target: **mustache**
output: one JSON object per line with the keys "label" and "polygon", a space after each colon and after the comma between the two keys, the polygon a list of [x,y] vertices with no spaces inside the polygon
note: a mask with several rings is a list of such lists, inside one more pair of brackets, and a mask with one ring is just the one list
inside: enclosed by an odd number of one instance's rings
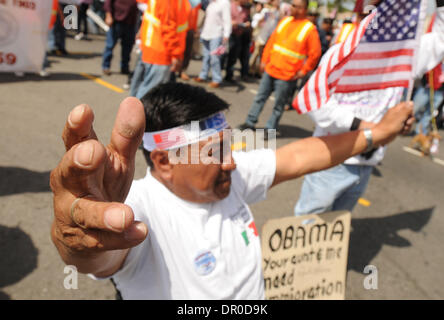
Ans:
{"label": "mustache", "polygon": [[218,183],[222,183],[228,181],[232,180],[231,179],[231,172],[227,173],[228,172],[223,172],[218,178],[216,181]]}

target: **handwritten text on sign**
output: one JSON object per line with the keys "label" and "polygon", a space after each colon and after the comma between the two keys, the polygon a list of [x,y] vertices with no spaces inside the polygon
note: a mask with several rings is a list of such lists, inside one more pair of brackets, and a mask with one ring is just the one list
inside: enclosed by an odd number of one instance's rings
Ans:
{"label": "handwritten text on sign", "polygon": [[347,261],[351,216],[349,212],[334,212],[318,215],[309,215],[301,217],[293,217],[271,220],[264,225],[262,235],[262,249],[265,292],[267,299],[297,300],[302,299],[344,299]]}

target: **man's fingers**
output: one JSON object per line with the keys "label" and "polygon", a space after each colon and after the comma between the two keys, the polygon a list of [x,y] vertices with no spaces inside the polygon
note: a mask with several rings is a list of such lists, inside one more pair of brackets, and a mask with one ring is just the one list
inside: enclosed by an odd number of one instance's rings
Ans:
{"label": "man's fingers", "polygon": [[145,127],[145,115],[143,106],[139,99],[129,97],[122,102],[118,111],[112,133],[110,147],[114,150],[127,161],[134,159],[137,149],[141,143]]}
{"label": "man's fingers", "polygon": [[83,141],[90,139],[97,139],[96,135],[92,127],[94,119],[94,115],[92,110],[87,104],[83,104],[76,107],[71,111],[69,115],[63,131],[62,137],[65,145],[66,151],[70,149],[75,145]]}
{"label": "man's fingers", "polygon": [[106,158],[106,151],[102,144],[95,140],[88,140],[76,145],[67,151],[57,167],[51,174],[51,186],[55,194],[59,190],[66,190],[78,197],[82,196],[91,195],[99,198],[104,197],[101,192],[103,188],[102,184]]}
{"label": "man's fingers", "polygon": [[133,222],[124,233],[114,233],[105,231],[90,229],[82,229],[78,227],[71,227],[65,226],[63,229],[55,228],[55,237],[73,251],[83,251],[98,252],[102,251],[126,249],[134,247],[144,241],[148,233],[148,230],[145,224],[141,222]]}
{"label": "man's fingers", "polygon": [[73,200],[69,210],[69,217],[71,221],[71,226],[78,226],[84,229],[97,229],[117,233],[122,233],[134,223],[134,215],[132,209],[128,206],[121,203],[107,202],[96,200],[90,197],[78,198]]}

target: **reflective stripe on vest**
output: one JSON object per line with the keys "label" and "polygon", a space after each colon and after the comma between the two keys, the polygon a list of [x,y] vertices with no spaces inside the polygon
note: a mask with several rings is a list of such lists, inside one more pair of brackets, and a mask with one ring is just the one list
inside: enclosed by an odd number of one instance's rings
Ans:
{"label": "reflective stripe on vest", "polygon": [[273,45],[273,50],[282,54],[285,55],[301,60],[306,58],[307,56],[293,51],[276,44]]}
{"label": "reflective stripe on vest", "polygon": [[304,26],[299,33],[297,39],[297,41],[302,42],[309,31],[311,30],[312,26],[315,26],[310,22],[306,22]]}
{"label": "reflective stripe on vest", "polygon": [[147,47],[151,47],[152,43],[154,30],[154,26],[160,27],[160,20],[155,17],[154,12],[156,4],[156,0],[150,0],[150,6],[149,10],[151,11],[150,13],[147,8],[144,14],[144,19],[145,19],[149,22],[147,31],[145,44]]}
{"label": "reflective stripe on vest", "polygon": [[281,33],[282,31],[288,23],[290,23],[293,19],[293,17],[286,17],[280,24],[277,28],[277,34]]}
{"label": "reflective stripe on vest", "polygon": [[352,24],[346,24],[342,29],[339,37],[338,38],[337,43],[341,43],[345,41],[354,28],[354,25]]}
{"label": "reflective stripe on vest", "polygon": [[144,14],[144,19],[149,21],[151,23],[158,27],[160,26],[160,20],[150,13],[146,11]]}
{"label": "reflective stripe on vest", "polygon": [[187,31],[189,23],[188,25],[188,20],[187,22],[183,24],[178,26],[177,29],[177,33],[181,33],[182,32]]}

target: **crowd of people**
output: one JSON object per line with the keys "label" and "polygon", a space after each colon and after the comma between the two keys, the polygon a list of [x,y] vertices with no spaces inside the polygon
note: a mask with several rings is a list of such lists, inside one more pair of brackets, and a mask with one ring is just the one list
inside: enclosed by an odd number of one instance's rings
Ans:
{"label": "crowd of people", "polygon": [[[333,54],[366,16],[364,1],[357,1],[355,21],[346,21],[334,32],[334,19],[310,11],[308,0],[293,0],[289,3],[272,0],[204,0],[200,1],[184,0],[104,0],[105,23],[109,26],[102,64],[103,74],[109,75],[113,49],[120,38],[122,49],[120,73],[130,75],[130,97],[124,100],[119,109],[110,145],[106,148],[93,138],[92,109],[85,105],[78,106],[70,113],[63,136],[67,152],[51,176],[55,216],[51,236],[63,260],[95,278],[112,279],[124,299],[261,299],[265,296],[261,268],[260,243],[249,204],[265,199],[268,189],[289,180],[306,176],[295,209],[295,215],[326,212],[333,210],[352,210],[367,187],[372,170],[384,158],[385,148],[398,134],[411,132],[414,111],[424,124],[419,130],[428,130],[432,115],[424,102],[416,104],[402,102],[405,88],[399,87],[332,95],[324,108],[309,114],[316,126],[313,137],[297,141],[275,150],[257,150],[245,153],[225,151],[218,155],[220,163],[216,165],[200,162],[193,166],[172,163],[170,151],[184,148],[192,153],[193,144],[200,150],[207,148],[209,136],[195,136],[190,129],[192,121],[198,121],[201,129],[212,129],[221,145],[225,138],[225,131],[229,126],[223,113],[229,104],[201,87],[176,82],[176,77],[198,83],[209,82],[209,88],[219,88],[222,82],[235,82],[235,64],[240,61],[240,81],[248,81],[253,75],[261,78],[258,90],[244,123],[238,128],[254,130],[267,99],[274,91],[275,103],[265,129],[278,129],[280,119],[294,96],[320,64],[327,63],[322,57]],[[442,99],[441,63],[444,58],[444,1],[437,0],[437,14],[429,33],[421,38],[415,77],[420,83],[427,72],[433,71],[436,107]],[[198,76],[192,79],[186,73],[197,34],[202,45],[202,67]],[[145,178],[132,183],[135,153],[141,143],[148,168]],[[134,43],[140,48],[135,69],[129,70],[130,53]],[[424,83],[415,94],[415,100],[427,101],[428,84]],[[177,130],[184,135],[171,144],[164,141],[166,135]],[[371,113],[363,112],[362,101],[374,108]],[[205,13],[201,26],[197,25],[199,9]],[[249,229],[248,242],[242,233]],[[370,1],[375,7],[383,1]]]}
{"label": "crowd of people", "polygon": [[[151,54],[146,53],[158,46],[158,41],[151,47],[142,45],[148,29],[154,26],[149,23],[142,23],[151,17],[156,21],[156,16],[149,16],[148,2],[141,0],[118,1],[100,0],[54,0],[53,17],[50,27],[48,46],[48,54],[62,56],[68,54],[65,43],[66,31],[63,25],[64,9],[67,4],[78,4],[78,27],[74,36],[76,40],[88,39],[88,25],[94,26],[93,22],[88,23],[86,11],[90,9],[99,15],[109,27],[106,38],[102,64],[103,75],[111,75],[110,67],[114,48],[120,39],[121,55],[120,72],[128,76],[128,82],[123,87],[130,89],[131,95],[140,98],[156,85],[169,81],[175,81],[176,75],[184,81],[191,79],[186,72],[192,57],[200,56],[202,60],[201,72],[191,80],[199,83],[208,82],[210,88],[219,88],[224,80],[228,84],[236,81],[234,76],[236,61],[240,62],[240,81],[248,81],[254,78],[261,78],[260,90],[253,103],[249,114],[241,128],[253,128],[264,105],[270,94],[275,91],[276,101],[272,116],[267,123],[266,129],[276,129],[283,111],[292,110],[291,105],[294,96],[304,85],[322,57],[332,45],[344,42],[365,16],[363,0],[355,7],[353,19],[346,18],[342,21],[336,21],[334,17],[326,16],[321,17],[318,9],[308,9],[303,17],[314,25],[310,38],[317,38],[310,41],[311,52],[307,60],[303,59],[305,67],[295,66],[293,61],[285,65],[280,65],[276,68],[275,63],[282,64],[282,59],[276,55],[275,37],[269,41],[281,20],[292,15],[292,4],[281,0],[185,1],[185,5],[176,15],[182,17],[184,29],[177,33],[180,41],[173,34],[161,36],[174,41],[170,44],[175,46],[176,53],[175,64],[169,72],[166,67],[171,60],[155,50]],[[430,120],[435,117],[437,128],[443,127],[444,81],[442,67],[438,66],[433,72],[434,110],[429,109],[429,74],[416,83],[414,99],[415,103],[415,115],[419,123],[414,133],[427,135],[430,131]],[[137,58],[136,69],[130,71],[130,55],[135,45],[141,53]],[[274,63],[269,63],[270,51],[275,53]],[[47,76],[48,72],[44,68],[41,76]],[[196,45],[198,40],[201,45],[196,51]],[[284,73],[294,75],[290,79]],[[149,59],[146,55],[151,55],[154,59]],[[269,70],[264,70],[267,63]],[[268,50],[264,50],[268,42]],[[297,76],[295,70],[300,71]],[[94,32],[99,30],[96,26]]]}

